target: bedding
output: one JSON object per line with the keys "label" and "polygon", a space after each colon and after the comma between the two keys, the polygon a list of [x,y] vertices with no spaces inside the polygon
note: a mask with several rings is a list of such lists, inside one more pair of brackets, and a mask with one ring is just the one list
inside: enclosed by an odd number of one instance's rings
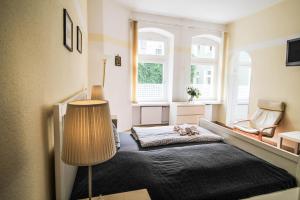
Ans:
{"label": "bedding", "polygon": [[112,122],[114,136],[116,148],[119,149],[120,147],[120,140],[119,133],[118,133],[116,125],[113,123]]}
{"label": "bedding", "polygon": [[[168,148],[175,147],[179,147],[183,146],[183,144],[177,143],[178,144],[173,144],[161,146],[143,147],[142,147],[138,141],[136,141],[131,133],[132,132],[125,132],[119,134],[121,143],[122,144],[118,151],[146,151],[158,149]],[[188,146],[199,145],[199,143],[185,143],[184,146]],[[200,144],[206,144],[211,142],[203,142]]]}
{"label": "bedding", "polygon": [[[239,199],[296,187],[296,179],[285,171],[231,145],[220,142],[218,143],[201,144],[197,143],[177,144],[165,146],[150,147],[148,151],[145,147],[141,152],[140,145],[128,134],[120,133],[121,147],[115,156],[110,160],[104,163],[93,166],[93,196],[109,194],[147,188],[152,200],[196,200],[219,199]],[[88,194],[88,184],[87,167],[79,167],[73,189],[71,199],[87,198]]]}
{"label": "bedding", "polygon": [[174,126],[169,126],[147,127],[135,127],[131,129],[133,129],[133,133],[132,133],[135,139],[139,141],[142,147],[148,147],[166,145],[180,143],[204,142],[219,142],[223,140],[222,137],[219,136],[213,133],[208,130],[198,126],[185,125],[184,124],[183,129],[190,129],[191,127],[195,127],[197,131],[198,134],[190,135],[184,134],[186,135],[182,135],[182,133],[177,131],[174,128]]}

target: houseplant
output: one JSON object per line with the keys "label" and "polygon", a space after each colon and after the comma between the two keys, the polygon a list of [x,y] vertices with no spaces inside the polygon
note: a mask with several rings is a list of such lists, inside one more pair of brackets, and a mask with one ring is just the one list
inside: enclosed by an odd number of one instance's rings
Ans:
{"label": "houseplant", "polygon": [[197,98],[199,98],[199,97],[201,94],[199,90],[200,89],[198,89],[194,87],[191,86],[187,87],[187,94],[190,95],[189,102],[195,101],[194,100],[195,96]]}

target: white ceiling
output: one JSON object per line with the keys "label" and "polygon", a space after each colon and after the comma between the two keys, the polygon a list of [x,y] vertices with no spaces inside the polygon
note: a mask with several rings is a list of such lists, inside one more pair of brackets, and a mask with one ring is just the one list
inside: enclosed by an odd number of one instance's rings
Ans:
{"label": "white ceiling", "polygon": [[254,13],[277,3],[282,0],[115,0],[135,11],[148,13],[153,14],[176,17],[185,18],[204,21],[225,24],[236,20],[240,18]]}

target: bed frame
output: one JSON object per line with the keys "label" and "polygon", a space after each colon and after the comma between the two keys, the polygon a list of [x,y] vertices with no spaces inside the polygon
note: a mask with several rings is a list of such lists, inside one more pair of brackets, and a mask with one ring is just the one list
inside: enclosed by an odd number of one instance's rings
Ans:
{"label": "bed frame", "polygon": [[229,144],[233,145],[254,155],[274,165],[284,169],[294,176],[297,180],[297,186],[300,182],[300,167],[299,156],[283,150],[273,146],[243,135],[237,133],[229,129],[211,122],[204,119],[201,119],[199,123],[200,126],[209,130],[223,137],[225,142]]}
{"label": "bed frame", "polygon": [[[236,133],[231,130],[206,120],[201,119],[199,123],[201,127],[205,128],[223,137],[226,143],[233,145],[250,153],[260,158],[265,160],[270,163],[286,170],[291,174],[296,177],[299,186],[300,180],[300,167],[299,156],[288,152],[284,151],[272,146]],[[63,122],[66,111],[67,104],[72,101],[82,99],[87,99],[87,90],[82,90],[71,97],[59,103],[54,106],[54,136],[55,146],[54,144],[55,152],[55,173],[56,195],[56,200],[65,200],[69,199],[72,191],[73,185],[76,175],[77,167],[64,164],[61,158],[62,143],[63,127],[64,123]],[[298,190],[290,190],[292,191],[286,190],[284,194],[287,197],[291,197],[291,195],[296,195],[295,192],[299,197]],[[251,200],[265,199],[258,196],[259,197],[252,197]],[[275,195],[273,193],[269,195]]]}

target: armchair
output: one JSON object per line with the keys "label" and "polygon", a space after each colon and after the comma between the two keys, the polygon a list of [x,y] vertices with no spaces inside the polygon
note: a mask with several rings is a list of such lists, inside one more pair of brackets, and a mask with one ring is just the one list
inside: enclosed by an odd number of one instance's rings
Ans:
{"label": "armchair", "polygon": [[233,128],[240,131],[250,134],[252,134],[257,135],[259,140],[262,141],[262,136],[269,137],[273,137],[274,135],[275,130],[282,118],[284,110],[285,110],[285,104],[282,102],[274,101],[262,100],[258,100],[258,109],[253,115],[251,118],[246,120],[242,120],[235,122]]}

